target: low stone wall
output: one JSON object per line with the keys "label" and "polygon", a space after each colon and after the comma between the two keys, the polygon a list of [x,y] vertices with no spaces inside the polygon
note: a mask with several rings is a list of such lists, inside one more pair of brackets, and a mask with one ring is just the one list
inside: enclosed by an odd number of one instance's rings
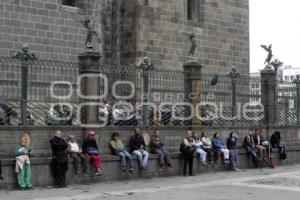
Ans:
{"label": "low stone wall", "polygon": [[[103,166],[105,175],[101,177],[94,177],[90,168],[90,175],[86,177],[81,175],[74,176],[74,171],[71,161],[69,166],[69,170],[67,174],[67,180],[68,184],[88,183],[115,180],[142,178],[161,176],[167,176],[182,175],[182,162],[181,155],[178,153],[179,145],[187,128],[160,128],[162,137],[165,142],[165,148],[172,152],[172,162],[173,168],[169,168],[161,171],[158,166],[158,160],[156,155],[151,154],[149,162],[149,169],[146,171],[139,171],[136,159],[134,163],[135,173],[131,174],[121,172],[119,157],[111,155],[109,147],[110,134],[115,131],[119,132],[126,145],[133,132],[133,128],[120,128],[106,127],[108,128],[95,129],[97,135],[96,139],[103,153]],[[31,135],[32,149],[32,174],[34,186],[48,186],[53,184],[53,182],[50,165],[50,161],[51,151],[49,141],[57,127],[48,127],[40,128],[28,127],[27,129]],[[12,188],[16,187],[16,175],[14,171],[15,162],[13,154],[19,136],[25,128],[18,127],[0,127],[0,156],[2,163],[3,175],[5,179],[1,181],[0,188]],[[300,146],[298,134],[299,128],[288,128],[269,129],[271,134],[276,130],[280,130],[282,134],[282,140],[288,147],[288,159],[284,161],[279,160],[276,151],[274,154],[276,155],[275,164],[280,165],[293,164],[300,163]],[[199,159],[196,158],[194,164],[195,173],[203,173],[223,170],[227,170],[219,159],[218,164],[207,168],[200,165]],[[84,136],[84,129],[73,127],[58,127],[65,135],[74,134],[81,142]],[[239,152],[239,159],[241,168],[249,168],[250,164],[249,159],[244,150],[242,148]],[[206,129],[211,134],[216,131],[222,132],[225,138],[232,129],[228,128],[221,129]],[[248,129],[237,129],[240,133],[240,145],[244,134]],[[146,140],[150,137],[146,134],[145,136]]]}

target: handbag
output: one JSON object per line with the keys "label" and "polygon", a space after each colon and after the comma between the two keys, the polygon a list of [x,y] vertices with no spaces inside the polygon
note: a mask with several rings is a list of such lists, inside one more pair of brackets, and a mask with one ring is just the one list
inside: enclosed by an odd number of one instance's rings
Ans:
{"label": "handbag", "polygon": [[90,155],[99,155],[100,153],[98,149],[93,147],[88,147],[87,149],[87,153]]}

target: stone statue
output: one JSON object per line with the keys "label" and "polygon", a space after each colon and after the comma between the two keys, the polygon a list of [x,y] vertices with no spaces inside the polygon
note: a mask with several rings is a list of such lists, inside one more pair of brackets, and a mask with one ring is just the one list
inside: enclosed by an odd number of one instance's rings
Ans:
{"label": "stone statue", "polygon": [[272,44],[270,44],[267,48],[267,45],[261,45],[262,48],[268,52],[267,59],[266,57],[265,64],[270,64],[271,61],[273,56],[272,51]]}
{"label": "stone statue", "polygon": [[24,44],[22,47],[22,51],[20,52],[21,51],[16,51],[13,55],[12,57],[15,58],[21,59],[21,61],[36,60],[37,58],[37,57],[34,53],[30,51],[28,44]]}
{"label": "stone statue", "polygon": [[99,40],[100,40],[99,36],[97,32],[97,31],[94,30],[95,26],[95,24],[92,19],[88,16],[85,16],[87,17],[83,20],[76,21],[79,22],[87,29],[87,33],[86,40],[85,44],[87,48],[93,48],[92,41],[93,43],[94,34],[98,39]]}
{"label": "stone statue", "polygon": [[191,45],[188,55],[189,57],[193,57],[195,53],[197,48],[196,39],[196,35],[193,33],[189,34],[187,34],[191,43]]}

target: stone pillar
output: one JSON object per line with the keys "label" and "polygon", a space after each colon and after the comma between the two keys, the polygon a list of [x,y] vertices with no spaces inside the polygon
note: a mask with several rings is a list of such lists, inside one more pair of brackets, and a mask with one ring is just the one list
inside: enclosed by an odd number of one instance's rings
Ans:
{"label": "stone pillar", "polygon": [[[199,62],[195,61],[190,61],[186,63],[183,66],[186,77],[185,78],[185,102],[188,102],[192,104],[194,109],[193,118],[190,122],[189,125],[197,124],[200,123],[200,119],[199,121],[196,117],[195,111],[196,112],[200,113],[200,109],[198,112],[197,104],[200,103],[201,89],[201,72],[202,66]],[[191,111],[189,111],[188,114],[191,114]]]}
{"label": "stone pillar", "polygon": [[87,125],[90,124],[97,124],[98,118],[98,114],[97,105],[95,105],[99,102],[100,88],[100,77],[99,79],[100,71],[100,62],[99,62],[101,57],[99,52],[91,51],[93,50],[89,50],[82,53],[78,56],[79,60],[79,74],[82,78],[80,84],[80,92],[81,90],[80,101],[81,103],[86,104],[90,103],[90,106],[82,106],[81,113],[81,117],[80,122]]}
{"label": "stone pillar", "polygon": [[275,124],[276,120],[276,116],[277,98],[276,99],[277,82],[276,77],[277,79],[277,74],[275,70],[268,66],[262,70],[261,73],[261,96],[262,104],[264,105],[265,123],[267,126]]}

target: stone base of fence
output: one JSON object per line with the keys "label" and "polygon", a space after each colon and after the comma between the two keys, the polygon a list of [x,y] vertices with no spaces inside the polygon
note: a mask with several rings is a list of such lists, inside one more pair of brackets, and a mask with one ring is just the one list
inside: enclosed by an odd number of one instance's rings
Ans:
{"label": "stone base of fence", "polygon": [[[180,153],[172,153],[172,168],[160,169],[158,166],[158,160],[156,155],[151,154],[149,161],[149,166],[148,170],[140,170],[136,159],[134,159],[134,173],[132,174],[128,172],[122,172],[120,165],[119,156],[105,155],[103,163],[104,175],[100,177],[94,176],[90,165],[89,175],[85,176],[81,174],[77,175],[74,174],[74,168],[72,162],[69,163],[69,170],[67,173],[67,184],[83,184],[99,182],[122,180],[132,180],[140,178],[165,177],[170,176],[182,176],[183,161]],[[50,158],[32,158],[32,169],[33,187],[42,187],[53,186],[53,178],[50,165]],[[13,189],[17,188],[16,175],[14,171],[15,161],[14,159],[4,159],[2,162],[2,166],[4,179],[0,185],[0,189]],[[219,158],[217,164],[205,167],[200,165],[199,159],[195,155],[194,166],[194,174],[209,173],[219,171],[230,171],[229,167],[223,164],[222,158]],[[300,146],[296,147],[289,147],[288,160],[279,160],[278,152],[274,151],[275,161],[275,167],[284,165],[299,164],[300,162]],[[251,167],[250,160],[244,149],[239,152],[240,169],[247,169]]]}

